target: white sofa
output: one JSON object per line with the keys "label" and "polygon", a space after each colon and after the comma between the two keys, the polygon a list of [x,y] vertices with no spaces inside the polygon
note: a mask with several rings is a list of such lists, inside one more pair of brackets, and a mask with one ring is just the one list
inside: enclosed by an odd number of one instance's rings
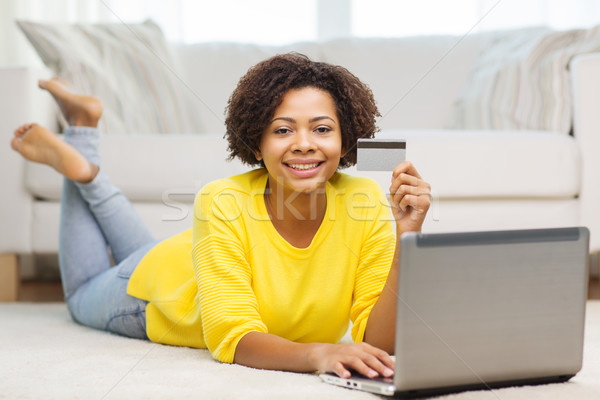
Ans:
{"label": "white sofa", "polygon": [[[227,99],[240,76],[253,64],[275,53],[296,50],[317,59],[345,66],[371,86],[382,113],[379,137],[407,138],[407,156],[433,188],[434,202],[424,226],[424,232],[438,232],[587,225],[591,231],[591,252],[600,251],[600,114],[600,53],[576,56],[569,65],[573,84],[574,114],[572,135],[535,131],[474,131],[446,129],[453,107],[481,50],[482,42],[477,35],[465,37],[420,37],[400,39],[343,39],[322,43],[306,43],[279,48],[227,43],[172,45],[182,69],[181,79],[198,98],[197,110],[205,128],[200,132],[144,135],[115,132],[104,136],[102,146],[103,167],[131,200],[157,237],[163,237],[192,226],[191,206],[195,192],[209,181],[247,170],[238,162],[226,162],[226,143],[223,137],[223,114]],[[32,254],[56,254],[58,246],[59,203],[61,184],[58,175],[46,167],[25,162],[10,150],[8,143],[12,130],[23,122],[36,121],[58,131],[52,97],[36,88],[36,79],[51,75],[47,70],[27,67],[0,69],[0,111],[0,130],[6,139],[0,148],[1,172],[0,223],[0,283],[4,299],[13,298],[18,260],[26,260]],[[388,190],[389,173],[368,173]]]}

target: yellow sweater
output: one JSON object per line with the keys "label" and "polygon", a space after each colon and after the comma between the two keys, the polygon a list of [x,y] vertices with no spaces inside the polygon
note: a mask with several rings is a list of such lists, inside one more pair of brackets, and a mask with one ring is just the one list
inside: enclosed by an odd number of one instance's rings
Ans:
{"label": "yellow sweater", "polygon": [[209,349],[214,358],[223,362],[233,362],[237,342],[250,331],[267,332],[297,342],[338,342],[347,330],[349,321],[353,321],[352,336],[355,341],[362,341],[369,313],[380,295],[392,262],[395,241],[388,202],[377,184],[370,179],[353,177],[337,172],[327,183],[327,210],[323,221],[310,246],[303,249],[294,247],[281,237],[270,221],[263,198],[268,176],[264,168],[210,183],[199,192],[195,200],[193,230],[189,230],[159,243],[143,258],[131,278],[128,289],[130,295],[149,301],[146,311],[147,331],[150,340],[161,343]]}

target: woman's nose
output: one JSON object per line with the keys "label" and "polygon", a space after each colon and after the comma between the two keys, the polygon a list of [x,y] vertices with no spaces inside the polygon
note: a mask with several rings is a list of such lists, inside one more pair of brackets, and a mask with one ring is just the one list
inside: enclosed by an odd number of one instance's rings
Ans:
{"label": "woman's nose", "polygon": [[292,151],[300,151],[304,152],[316,149],[315,148],[315,145],[309,132],[304,130],[298,130],[294,137],[294,141]]}

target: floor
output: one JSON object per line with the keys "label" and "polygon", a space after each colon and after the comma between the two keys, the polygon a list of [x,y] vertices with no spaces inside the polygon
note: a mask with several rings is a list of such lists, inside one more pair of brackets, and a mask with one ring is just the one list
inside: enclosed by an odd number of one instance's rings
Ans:
{"label": "floor", "polygon": [[[62,287],[60,282],[48,281],[43,281],[39,282],[33,281],[26,281],[21,284],[19,292],[18,301],[27,302],[52,302],[63,301]],[[600,280],[596,279],[589,282],[588,299],[600,299]]]}

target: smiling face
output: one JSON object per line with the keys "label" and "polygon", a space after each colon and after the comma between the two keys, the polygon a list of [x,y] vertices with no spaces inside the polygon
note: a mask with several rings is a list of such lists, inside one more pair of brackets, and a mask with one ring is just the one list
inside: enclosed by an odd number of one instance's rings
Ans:
{"label": "smiling face", "polygon": [[341,131],[334,101],[330,94],[325,91],[312,87],[306,87],[299,89],[292,89],[285,94],[281,103],[276,109],[270,124],[262,134],[258,158],[262,159],[269,173],[269,182],[271,189],[280,184],[286,191],[309,193],[323,187],[337,170],[342,155],[342,144]]}

